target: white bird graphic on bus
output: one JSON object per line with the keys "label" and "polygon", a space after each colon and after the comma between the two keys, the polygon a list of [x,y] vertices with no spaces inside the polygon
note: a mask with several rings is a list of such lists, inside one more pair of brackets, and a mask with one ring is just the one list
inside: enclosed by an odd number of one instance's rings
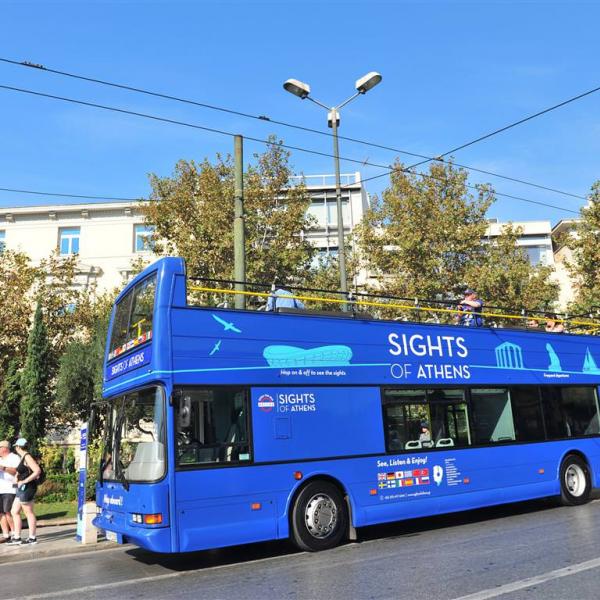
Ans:
{"label": "white bird graphic on bus", "polygon": [[237,333],[241,333],[241,330],[236,327],[232,322],[228,322],[213,314],[212,313],[212,317],[219,323],[223,326],[225,331],[229,331],[230,330]]}

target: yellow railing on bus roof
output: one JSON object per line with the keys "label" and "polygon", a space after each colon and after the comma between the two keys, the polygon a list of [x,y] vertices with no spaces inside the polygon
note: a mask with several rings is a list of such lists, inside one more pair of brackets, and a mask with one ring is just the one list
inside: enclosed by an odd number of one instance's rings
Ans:
{"label": "yellow railing on bus roof", "polygon": [[[384,308],[392,308],[424,312],[439,313],[448,313],[456,315],[462,314],[458,309],[425,307],[385,302],[379,302],[368,300],[350,300],[300,295],[285,295],[286,298],[309,302],[315,301],[336,304],[351,304],[357,306]],[[265,292],[245,291],[199,286],[187,286],[191,291],[221,293],[233,295],[239,294],[240,295],[262,297],[266,298],[273,297],[273,293]],[[488,317],[535,321],[540,322],[547,321],[548,317],[542,317],[497,313],[483,311],[477,315]],[[596,322],[583,321],[558,318],[553,318],[552,321],[574,325],[588,326],[595,328],[592,332],[596,332],[600,324]]]}

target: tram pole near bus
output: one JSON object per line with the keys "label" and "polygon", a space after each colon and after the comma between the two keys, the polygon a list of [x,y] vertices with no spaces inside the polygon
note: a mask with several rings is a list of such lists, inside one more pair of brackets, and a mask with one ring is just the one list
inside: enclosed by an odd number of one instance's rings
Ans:
{"label": "tram pole near bus", "polygon": [[[341,190],[339,156],[338,128],[340,123],[339,110],[360,95],[364,94],[381,82],[382,76],[376,72],[370,72],[355,82],[356,93],[340,104],[331,108],[310,96],[310,85],[295,79],[289,79],[284,82],[283,86],[285,90],[303,100],[308,99],[328,111],[328,125],[332,130],[334,157],[337,221],[338,247],[338,258],[340,278],[340,289],[346,300],[348,291],[347,282],[345,248]],[[343,311],[348,311],[348,304],[341,304]]]}
{"label": "tram pole near bus", "polygon": [[[243,137],[240,135],[235,135],[234,140],[234,271],[235,289],[239,291],[245,291],[245,281],[246,277],[245,266],[245,222],[243,201]],[[246,309],[246,298],[244,294],[235,294],[235,309]]]}

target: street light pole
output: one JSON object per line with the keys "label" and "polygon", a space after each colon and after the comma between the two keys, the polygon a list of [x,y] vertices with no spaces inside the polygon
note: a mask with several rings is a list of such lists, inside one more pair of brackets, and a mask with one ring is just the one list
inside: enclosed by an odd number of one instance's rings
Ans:
{"label": "street light pole", "polygon": [[[346,270],[345,241],[341,192],[341,183],[340,170],[338,133],[339,115],[338,111],[334,108],[329,112],[333,138],[335,177],[336,197],[337,223],[338,245],[338,259],[340,279],[340,289],[346,300],[347,294],[347,277]],[[343,304],[341,308],[345,311],[349,310],[347,304]]]}
{"label": "street light pole", "polygon": [[[381,82],[382,76],[376,72],[370,72],[355,82],[355,87],[357,91],[349,98],[340,104],[331,108],[310,96],[310,85],[295,79],[288,79],[283,85],[285,90],[303,99],[307,99],[328,111],[328,126],[332,128],[334,158],[336,198],[338,247],[338,259],[340,279],[340,289],[346,299],[348,290],[347,285],[346,262],[344,237],[344,231],[341,190],[338,130],[340,119],[339,110],[360,95],[364,94]],[[342,310],[347,311],[348,306],[345,302],[342,306]]]}

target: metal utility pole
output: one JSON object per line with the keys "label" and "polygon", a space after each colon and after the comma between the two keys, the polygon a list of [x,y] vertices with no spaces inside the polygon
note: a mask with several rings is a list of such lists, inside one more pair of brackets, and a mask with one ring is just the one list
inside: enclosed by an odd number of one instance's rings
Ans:
{"label": "metal utility pole", "polygon": [[[245,291],[245,281],[246,277],[245,264],[245,222],[243,201],[243,137],[240,135],[235,135],[234,140],[234,269],[235,289],[238,291]],[[235,309],[246,309],[246,296],[243,294],[235,294]]]}

